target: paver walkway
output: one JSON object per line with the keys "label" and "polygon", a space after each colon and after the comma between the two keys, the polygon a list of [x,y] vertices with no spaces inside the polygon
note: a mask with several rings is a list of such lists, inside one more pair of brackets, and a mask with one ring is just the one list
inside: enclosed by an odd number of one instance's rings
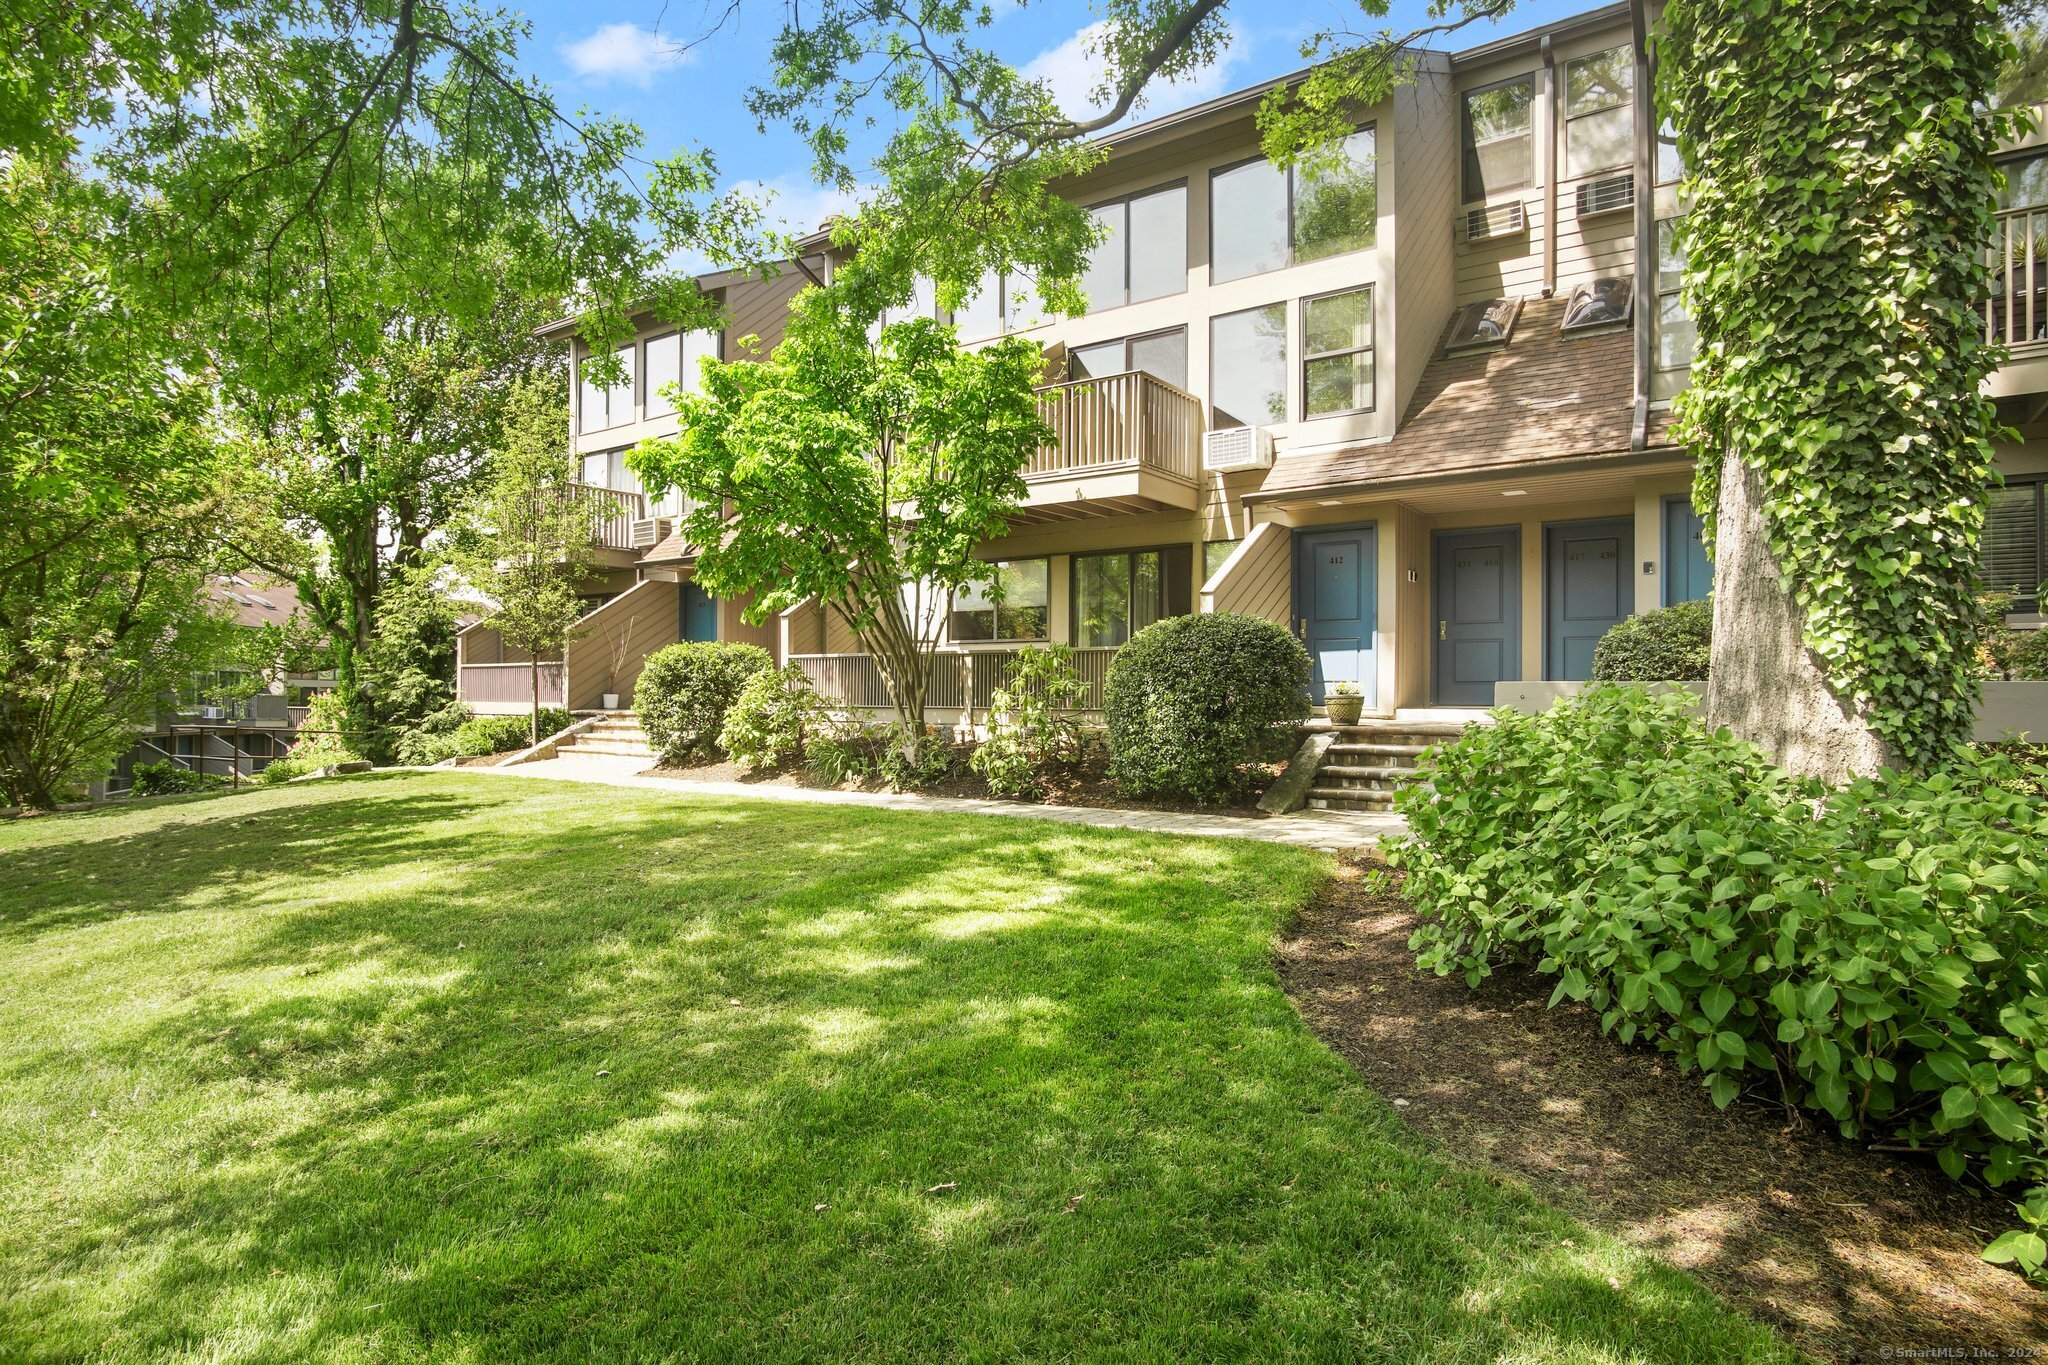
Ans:
{"label": "paver walkway", "polygon": [[1405,821],[1393,814],[1307,810],[1288,816],[1257,818],[1231,815],[1044,805],[983,799],[859,792],[669,778],[643,772],[646,759],[611,755],[569,755],[508,767],[470,767],[454,771],[535,779],[563,780],[686,794],[715,795],[759,800],[854,805],[936,813],[1009,816],[1110,828],[1126,828],[1176,834],[1243,838],[1337,851],[1375,845],[1383,838],[1405,832]]}

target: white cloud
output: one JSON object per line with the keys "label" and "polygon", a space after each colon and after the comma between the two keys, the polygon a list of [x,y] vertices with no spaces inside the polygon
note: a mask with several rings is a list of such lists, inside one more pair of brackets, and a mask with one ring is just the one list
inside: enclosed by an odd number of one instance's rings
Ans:
{"label": "white cloud", "polygon": [[[1084,27],[1060,44],[1039,54],[1020,70],[1025,77],[1045,81],[1064,112],[1077,116],[1106,106],[1092,97],[1095,89],[1103,80],[1103,62],[1096,51],[1107,26],[1099,21]],[[1250,42],[1244,31],[1232,25],[1221,52],[1212,63],[1170,84],[1160,82],[1151,89],[1150,98],[1139,103],[1178,107],[1199,103],[1231,90],[1240,78],[1235,74],[1249,55]]]}
{"label": "white cloud", "polygon": [[791,232],[807,233],[819,229],[828,217],[854,209],[858,197],[833,188],[819,186],[790,175],[763,180],[759,179],[740,181],[730,187],[732,191],[752,197],[769,199],[763,215],[769,224]]}
{"label": "white cloud", "polygon": [[693,62],[695,54],[677,48],[653,32],[628,21],[604,26],[587,36],[560,48],[577,76],[598,81],[624,80],[645,89],[664,68]]}

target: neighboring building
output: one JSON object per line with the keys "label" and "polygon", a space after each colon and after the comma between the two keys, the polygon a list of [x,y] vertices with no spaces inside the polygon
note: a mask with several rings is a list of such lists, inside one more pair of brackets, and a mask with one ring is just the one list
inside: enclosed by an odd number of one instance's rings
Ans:
{"label": "neighboring building", "polygon": [[[258,680],[238,669],[222,669],[194,676],[178,697],[165,700],[150,728],[117,762],[104,787],[108,793],[124,793],[132,784],[134,767],[168,761],[188,769],[235,779],[251,778],[291,748],[312,697],[336,686],[333,672],[293,673],[280,665]],[[238,625],[254,631],[269,626],[286,628],[301,611],[296,589],[287,583],[252,573],[216,577],[208,589],[214,600],[230,609]]]}
{"label": "neighboring building", "polygon": [[[1585,679],[1598,637],[1626,615],[1706,594],[1712,581],[1689,500],[1691,461],[1668,439],[1669,400],[1685,384],[1693,332],[1677,298],[1675,147],[1655,129],[1646,45],[1623,4],[1460,52],[1424,54],[1412,81],[1364,117],[1337,170],[1282,172],[1261,157],[1253,114],[1274,81],[1109,135],[1105,164],[1065,190],[1112,230],[1083,284],[1094,305],[1084,317],[1039,322],[1025,293],[995,279],[952,318],[967,343],[1007,333],[1034,337],[1069,378],[1045,390],[1045,413],[1062,438],[1028,469],[1029,496],[1008,535],[982,551],[1002,566],[1003,602],[957,601],[947,639],[959,665],[934,683],[935,717],[984,705],[1009,653],[1028,643],[1067,642],[1098,685],[1115,649],[1150,621],[1179,612],[1232,610],[1268,617],[1300,633],[1315,660],[1314,692],[1355,680],[1371,715],[1459,714],[1493,705],[1500,682]],[[690,555],[619,462],[636,441],[676,430],[654,388],[720,350],[720,338],[647,331],[626,352],[633,380],[613,393],[578,384],[574,440],[588,482],[616,490],[611,592],[554,684],[573,710],[628,696],[645,649],[679,638],[751,639],[771,646],[847,702],[884,705],[877,670],[818,608],[795,608],[767,633],[693,589]],[[2043,502],[2048,436],[2048,153],[2016,148],[1997,249],[2006,261],[1986,329],[2014,345],[1992,388],[2024,439],[1998,452],[2008,486],[1994,496],[1985,552],[1988,582],[2021,587],[2030,621],[2048,565]],[[820,254],[766,283],[717,276],[735,331],[774,343],[788,297],[832,264]],[[480,709],[523,707],[526,675],[500,687],[485,623],[464,655],[463,692]]]}

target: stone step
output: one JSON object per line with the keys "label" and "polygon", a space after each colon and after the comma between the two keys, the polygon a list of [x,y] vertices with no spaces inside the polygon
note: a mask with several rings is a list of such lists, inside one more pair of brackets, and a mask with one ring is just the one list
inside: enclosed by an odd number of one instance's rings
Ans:
{"label": "stone step", "polygon": [[595,739],[583,735],[567,737],[557,747],[562,751],[571,751],[581,754],[602,754],[652,758],[654,754],[650,746],[643,741],[611,738]]}
{"label": "stone step", "polygon": [[1317,778],[1369,779],[1394,783],[1413,782],[1418,775],[1413,767],[1334,764],[1326,761],[1319,770]]}
{"label": "stone step", "polygon": [[1333,726],[1342,740],[1387,738],[1412,736],[1438,740],[1460,737],[1467,726],[1456,722],[1404,721],[1388,719],[1366,719],[1352,725]]}
{"label": "stone step", "polygon": [[1313,809],[1385,812],[1391,809],[1392,794],[1316,788],[1311,791],[1308,806]]}
{"label": "stone step", "polygon": [[1328,755],[1373,756],[1387,758],[1418,758],[1434,746],[1423,744],[1406,744],[1379,742],[1339,742],[1331,745],[1327,751]]}

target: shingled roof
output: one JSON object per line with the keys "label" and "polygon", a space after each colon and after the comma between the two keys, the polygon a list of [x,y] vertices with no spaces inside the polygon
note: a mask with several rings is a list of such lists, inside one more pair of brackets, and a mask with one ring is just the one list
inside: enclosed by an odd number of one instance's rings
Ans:
{"label": "shingled roof", "polygon": [[[1423,477],[1521,469],[1556,461],[1631,452],[1633,410],[1633,336],[1627,329],[1574,338],[1558,334],[1566,300],[1555,298],[1528,301],[1506,346],[1436,356],[1427,366],[1395,435],[1389,442],[1278,459],[1256,498],[1263,501],[1291,494]],[[1662,443],[1664,422],[1652,422],[1650,441]]]}

